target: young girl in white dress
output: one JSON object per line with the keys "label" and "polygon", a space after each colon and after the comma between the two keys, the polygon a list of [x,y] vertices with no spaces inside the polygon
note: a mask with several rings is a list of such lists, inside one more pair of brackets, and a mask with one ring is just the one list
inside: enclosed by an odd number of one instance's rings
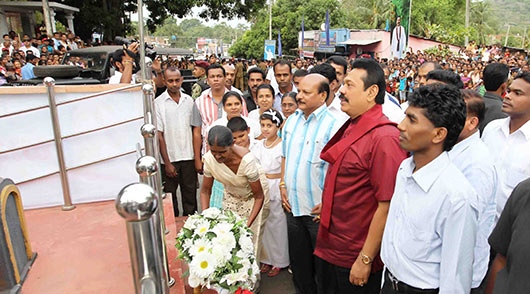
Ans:
{"label": "young girl in white dress", "polygon": [[278,135],[278,131],[283,121],[281,113],[273,109],[268,109],[260,115],[261,132],[264,138],[256,143],[252,148],[252,152],[261,165],[266,175],[269,186],[270,206],[270,213],[264,228],[262,242],[265,253],[262,256],[261,273],[267,273],[270,277],[278,275],[281,269],[289,266],[287,226],[286,217],[282,205],[279,187],[281,175],[281,163],[282,149],[281,139]]}

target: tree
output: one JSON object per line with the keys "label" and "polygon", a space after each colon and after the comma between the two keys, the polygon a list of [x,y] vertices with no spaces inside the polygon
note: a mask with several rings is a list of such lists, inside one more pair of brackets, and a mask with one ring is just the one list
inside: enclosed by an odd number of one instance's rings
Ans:
{"label": "tree", "polygon": [[[74,21],[77,34],[84,40],[90,39],[93,32],[103,32],[105,41],[112,41],[116,35],[125,35],[131,31],[131,23],[128,15],[137,11],[137,0],[63,0],[61,3],[79,8],[80,12],[76,14]],[[149,16],[146,23],[147,27],[150,32],[154,32],[158,26],[163,24],[168,17],[173,15],[181,18],[190,13],[193,7],[201,7],[200,17],[207,19],[231,18],[236,17],[250,18],[258,12],[264,5],[266,0],[144,0],[144,4],[149,12]],[[66,23],[64,16],[58,15],[57,19],[63,23]]]}
{"label": "tree", "polygon": [[[272,6],[272,37],[277,40],[279,28],[281,32],[282,46],[282,50],[286,55],[293,49],[298,49],[298,33],[300,30],[302,15],[304,19],[305,30],[318,30],[325,21],[326,10],[329,8],[330,16],[330,27],[345,27],[345,15],[338,0],[279,0]],[[231,47],[230,52],[233,56],[242,57],[263,58],[263,52],[264,40],[268,38],[268,9],[262,9],[258,14],[255,22],[247,32]]]}
{"label": "tree", "polygon": [[194,48],[198,37],[208,38],[220,40],[225,44],[229,44],[238,36],[242,35],[246,28],[244,25],[240,24],[235,28],[231,27],[224,22],[219,23],[212,27],[204,25],[199,19],[184,19],[178,26],[176,23],[176,19],[172,18],[167,18],[162,25],[158,26],[157,27],[154,33],[155,36],[160,36],[171,37],[170,42],[172,47],[187,48]]}

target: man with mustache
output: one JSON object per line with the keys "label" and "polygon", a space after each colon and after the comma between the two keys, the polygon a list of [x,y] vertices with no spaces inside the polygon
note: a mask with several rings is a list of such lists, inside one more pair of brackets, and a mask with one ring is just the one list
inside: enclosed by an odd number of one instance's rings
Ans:
{"label": "man with mustache", "polygon": [[378,293],[380,289],[383,265],[379,257],[379,251],[390,200],[392,196],[396,173],[401,162],[406,156],[406,152],[400,148],[398,139],[399,133],[395,123],[390,122],[382,111],[385,95],[385,80],[383,70],[375,60],[362,58],[353,62],[352,71],[344,78],[344,84],[340,90],[340,97],[341,110],[350,117],[322,150],[321,158],[330,163],[326,176],[322,199],[321,225],[318,234],[315,254],[321,260],[322,268],[317,279],[321,293]]}
{"label": "man with mustache", "polygon": [[243,96],[246,102],[248,112],[249,112],[257,108],[257,98],[256,93],[257,87],[265,83],[265,72],[258,67],[252,67],[248,72],[248,87],[249,89],[245,92]]}
{"label": "man with mustache", "polygon": [[321,150],[340,126],[335,118],[330,114],[325,102],[330,92],[330,87],[326,78],[319,74],[309,74],[302,79],[297,97],[299,109],[285,121],[282,131],[282,146],[283,150],[280,189],[282,204],[287,216],[289,251],[290,262],[293,274],[293,280],[297,293],[312,294],[322,294],[327,292],[317,292],[316,276],[322,276],[317,273],[320,268],[317,260],[313,253],[315,246],[319,225],[322,191],[324,183],[324,179],[328,164],[320,158]]}

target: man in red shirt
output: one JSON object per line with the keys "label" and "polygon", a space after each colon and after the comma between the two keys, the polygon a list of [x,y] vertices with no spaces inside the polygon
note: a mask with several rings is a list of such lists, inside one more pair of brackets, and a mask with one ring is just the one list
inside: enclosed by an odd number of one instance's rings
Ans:
{"label": "man in red shirt", "polygon": [[340,89],[341,109],[351,117],[326,145],[320,157],[330,163],[325,180],[322,200],[321,224],[318,234],[315,255],[320,258],[321,276],[317,277],[319,293],[335,294],[342,293],[379,293],[380,289],[383,265],[379,257],[379,252],[390,201],[394,189],[396,173],[402,160],[406,158],[406,152],[399,146],[399,129],[381,112],[385,94],[385,79],[383,70],[377,62],[371,59],[360,58],[353,63],[352,70],[344,80],[344,86]]}

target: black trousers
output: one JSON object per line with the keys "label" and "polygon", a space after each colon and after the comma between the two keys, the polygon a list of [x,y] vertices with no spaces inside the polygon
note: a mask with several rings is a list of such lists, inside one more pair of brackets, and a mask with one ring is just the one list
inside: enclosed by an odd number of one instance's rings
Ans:
{"label": "black trousers", "polygon": [[180,161],[171,163],[175,168],[177,173],[177,177],[168,177],[165,171],[165,166],[162,164],[162,178],[164,185],[164,191],[172,195],[173,208],[175,217],[179,216],[178,202],[177,197],[177,188],[180,187],[182,197],[183,217],[194,213],[197,209],[197,200],[196,196],[197,184],[197,174],[195,167],[194,160],[187,160],[185,161]]}
{"label": "black trousers", "polygon": [[381,286],[382,270],[377,272],[371,273],[366,284],[363,287],[352,284],[349,280],[350,272],[350,268],[346,268],[335,265],[317,257],[319,259],[318,266],[320,267],[319,274],[317,278],[321,293],[332,294],[379,294],[381,290]]}
{"label": "black trousers", "polygon": [[311,216],[294,217],[292,213],[286,213],[287,219],[288,231],[289,251],[290,263],[293,274],[293,280],[297,294],[324,294],[317,291],[316,275],[319,268],[317,259],[313,252],[315,249],[317,236],[319,227],[319,223],[313,221]]}

